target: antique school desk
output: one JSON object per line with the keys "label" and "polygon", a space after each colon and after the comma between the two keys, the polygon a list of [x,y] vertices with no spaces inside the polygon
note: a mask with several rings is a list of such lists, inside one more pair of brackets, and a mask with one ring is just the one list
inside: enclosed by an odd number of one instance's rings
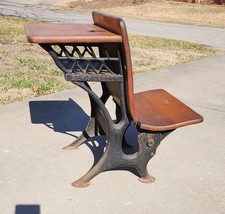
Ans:
{"label": "antique school desk", "polygon": [[[84,187],[90,185],[90,180],[98,174],[104,171],[120,167],[131,167],[136,169],[140,176],[139,180],[146,183],[154,182],[155,178],[148,174],[147,166],[148,162],[155,154],[157,148],[161,141],[170,133],[176,129],[184,126],[202,122],[203,118],[197,113],[181,102],[163,89],[150,90],[135,94],[133,91],[133,79],[131,59],[128,39],[124,21],[120,18],[97,12],[92,12],[93,24],[27,24],[25,28],[27,36],[27,40],[31,43],[37,43],[50,54],[56,64],[63,72],[67,81],[70,81],[85,90],[89,96],[91,108],[91,112],[90,119],[85,129],[79,137],[70,145],[65,148],[70,149],[76,148],[92,137],[100,135],[106,135],[107,139],[107,143],[105,151],[100,159],[84,176],[71,184],[76,187]],[[138,131],[138,151],[133,154],[128,155],[123,152],[122,145],[124,141],[124,135],[129,125],[133,121]],[[116,118],[113,120],[105,104],[109,97],[112,97],[115,104],[115,108]],[[102,95],[98,96],[91,88],[89,82],[101,82]]]}

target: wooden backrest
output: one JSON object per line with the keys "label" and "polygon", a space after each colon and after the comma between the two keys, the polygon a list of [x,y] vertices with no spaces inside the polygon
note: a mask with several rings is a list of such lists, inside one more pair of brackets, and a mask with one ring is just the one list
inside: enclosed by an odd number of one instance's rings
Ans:
{"label": "wooden backrest", "polygon": [[128,37],[126,27],[124,22],[121,18],[102,13],[101,13],[94,11],[92,14],[93,20],[95,25],[99,26],[108,30],[114,33],[121,35],[122,39],[122,46],[124,70],[125,70],[124,74],[125,82],[125,94],[126,98],[127,108],[133,120],[135,120],[134,105],[134,98],[133,81],[133,77],[132,66],[130,50],[128,39]]}

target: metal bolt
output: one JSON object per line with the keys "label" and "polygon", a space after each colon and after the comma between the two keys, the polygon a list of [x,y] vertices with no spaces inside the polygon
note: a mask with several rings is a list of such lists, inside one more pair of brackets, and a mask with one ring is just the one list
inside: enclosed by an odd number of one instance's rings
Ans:
{"label": "metal bolt", "polygon": [[147,144],[148,147],[152,147],[154,144],[154,140],[152,139],[148,139]]}

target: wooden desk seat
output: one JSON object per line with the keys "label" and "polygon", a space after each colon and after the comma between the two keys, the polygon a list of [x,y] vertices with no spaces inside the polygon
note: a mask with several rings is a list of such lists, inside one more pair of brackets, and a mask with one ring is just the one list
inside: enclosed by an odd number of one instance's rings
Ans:
{"label": "wooden desk seat", "polygon": [[203,120],[202,116],[201,116],[194,111],[169,93],[162,89],[144,91],[144,92],[134,94],[133,85],[133,77],[132,64],[129,44],[128,37],[125,24],[121,18],[115,17],[110,16],[102,13],[93,12],[93,19],[95,24],[112,32],[121,36],[122,38],[122,49],[124,58],[123,62],[125,66],[124,72],[125,82],[125,96],[127,108],[128,112],[139,129],[150,131],[166,131],[173,130],[180,127],[193,124],[202,122]]}
{"label": "wooden desk seat", "polygon": [[[155,154],[157,148],[162,140],[169,134],[176,129],[183,126],[199,123],[203,121],[203,117],[187,106],[169,93],[162,89],[150,90],[134,94],[133,83],[133,77],[132,64],[128,38],[126,27],[124,21],[120,18],[96,12],[92,12],[94,24],[106,29],[121,36],[122,38],[121,48],[124,80],[125,81],[124,86],[126,117],[134,121],[135,124],[138,131],[138,142],[139,148],[137,153],[127,158],[122,155],[118,161],[114,161],[113,166],[119,167],[124,166],[134,167],[140,175],[140,181],[147,183],[153,182],[156,179],[148,173],[147,166],[148,162]],[[115,101],[121,99],[119,94],[115,93],[116,90],[110,90],[110,85],[108,85],[109,90]],[[121,105],[120,111],[124,111],[121,101],[116,104]],[[122,121],[125,116],[119,117]],[[111,48],[113,54],[113,44],[109,49]]]}
{"label": "wooden desk seat", "polygon": [[202,121],[202,117],[183,103],[169,93],[162,89],[155,90],[150,90],[134,94],[134,110],[136,117],[133,121],[142,129],[152,131],[166,131],[176,129],[180,127],[193,124],[198,123]]}

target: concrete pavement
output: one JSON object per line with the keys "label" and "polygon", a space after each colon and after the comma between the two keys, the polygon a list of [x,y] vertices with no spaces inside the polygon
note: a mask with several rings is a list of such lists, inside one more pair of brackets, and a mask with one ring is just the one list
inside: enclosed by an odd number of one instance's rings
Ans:
{"label": "concrete pavement", "polygon": [[[224,132],[225,122],[225,92],[224,88],[225,78],[225,56],[217,56],[170,67],[134,76],[136,92],[149,89],[164,88],[201,114],[205,119],[203,123],[178,129],[164,140],[159,147],[156,155],[148,165],[151,174],[156,177],[156,182],[152,184],[146,184],[140,183],[132,172],[116,170],[103,173],[93,179],[91,186],[82,189],[74,188],[69,184],[84,174],[92,165],[102,147],[103,142],[99,145],[95,142],[90,142],[74,151],[65,151],[61,149],[75,139],[86,124],[90,110],[87,95],[79,88],[26,101],[0,106],[0,214],[38,214],[111,213],[128,213],[141,214],[145,213],[160,214],[175,213],[190,214],[209,214],[214,213],[223,214],[225,210],[225,172],[224,168],[225,158],[225,136]],[[134,128],[130,127],[126,137],[133,143],[136,135]],[[112,104],[108,107],[112,112]]]}
{"label": "concrete pavement", "polygon": [[[23,213],[33,213],[31,212],[19,212],[20,208],[24,211],[28,209],[34,210],[39,209],[41,214],[50,213],[58,214],[67,213],[150,213],[161,214],[168,213],[209,214],[213,213],[222,214],[225,209],[225,183],[224,179],[225,175],[224,165],[225,159],[224,143],[225,139],[224,131],[225,123],[225,94],[224,87],[225,77],[224,73],[225,67],[223,56],[209,58],[135,76],[135,85],[136,91],[155,88],[163,88],[169,91],[198,112],[203,115],[205,120],[202,124],[185,127],[177,130],[163,141],[158,150],[156,155],[149,164],[149,169],[152,175],[156,176],[156,182],[152,184],[144,184],[139,182],[136,176],[127,171],[111,171],[100,174],[92,180],[91,186],[81,189],[74,188],[69,184],[84,174],[93,164],[94,158],[98,155],[96,147],[91,143],[81,146],[79,150],[71,151],[64,151],[60,148],[72,142],[82,129],[87,121],[90,110],[87,96],[82,90],[78,88],[61,93],[37,98],[0,107],[0,128],[1,132],[0,149],[0,172],[0,210],[0,214]],[[130,142],[134,142],[135,132],[132,126],[127,135]]]}

